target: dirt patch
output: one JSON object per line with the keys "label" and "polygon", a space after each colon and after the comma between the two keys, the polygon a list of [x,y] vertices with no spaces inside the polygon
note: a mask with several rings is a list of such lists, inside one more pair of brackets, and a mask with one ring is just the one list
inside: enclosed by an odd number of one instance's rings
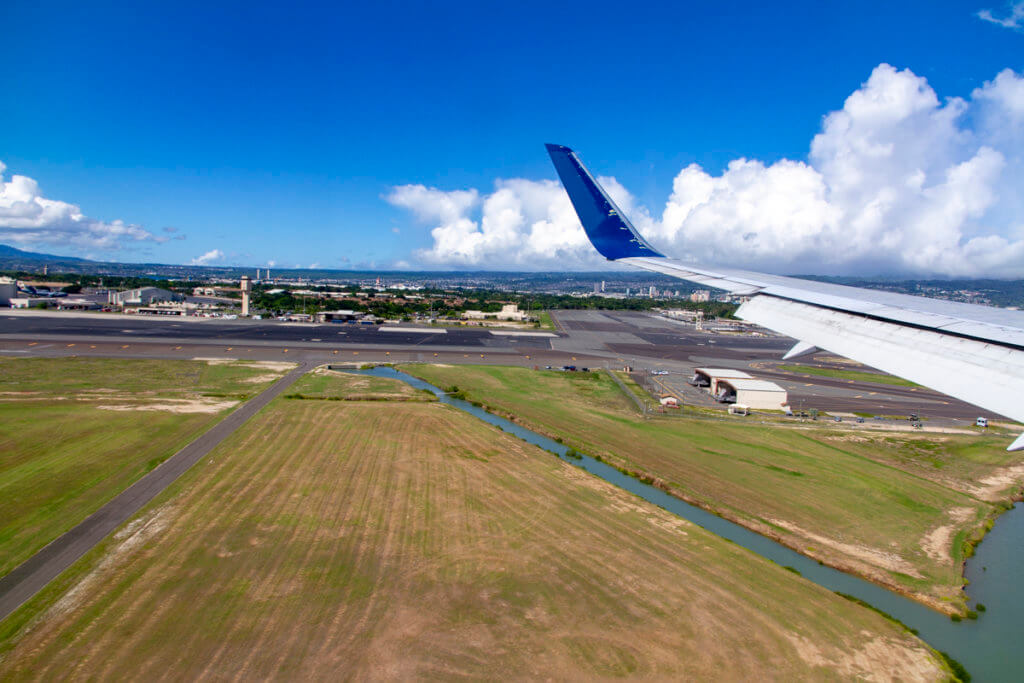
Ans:
{"label": "dirt patch", "polygon": [[1024,480],[1024,463],[1015,465],[997,470],[991,475],[980,480],[977,486],[971,487],[971,492],[975,495],[986,500],[996,500],[1000,498],[1000,494],[1008,487],[1019,484]]}
{"label": "dirt patch", "polygon": [[258,384],[273,381],[279,378],[281,376],[278,374],[263,374],[244,379],[242,382],[247,383],[254,384]]}
{"label": "dirt patch", "polygon": [[[845,651],[832,647],[818,645],[805,637],[795,634],[787,634],[787,638],[796,650],[802,660],[813,667],[823,667],[844,677],[873,681],[894,680],[921,681],[934,681],[944,676],[936,661],[923,649],[917,648],[912,650],[900,639],[877,636]],[[864,630],[863,635],[870,638],[871,633]]]}
{"label": "dirt patch", "polygon": [[103,405],[97,406],[100,410],[123,411],[162,411],[182,414],[199,413],[215,413],[236,406],[239,401],[215,399],[203,397],[192,399],[160,399],[159,401],[125,404]]}
{"label": "dirt patch", "polygon": [[885,552],[859,545],[847,543],[819,534],[807,531],[787,521],[768,518],[768,522],[816,543],[830,548],[862,562],[894,572],[902,573],[917,578],[924,578],[909,562],[897,554],[890,552]]}
{"label": "dirt patch", "polygon": [[926,534],[921,540],[920,545],[922,549],[931,559],[944,564],[952,564],[952,540],[957,530],[958,526],[970,520],[974,513],[973,508],[959,507],[948,510],[947,514],[953,524],[940,525]]}
{"label": "dirt patch", "polygon": [[162,507],[148,517],[136,519],[114,534],[113,538],[121,542],[105,554],[96,567],[63,595],[40,619],[41,623],[53,622],[62,616],[78,608],[98,587],[103,579],[112,573],[134,552],[150,539],[156,536],[166,529],[172,518],[171,507]]}
{"label": "dirt patch", "polygon": [[198,357],[194,357],[190,360],[194,361],[205,362],[209,365],[228,365],[237,363],[239,359],[231,358],[220,358]]}
{"label": "dirt patch", "polygon": [[295,368],[297,364],[292,362],[276,361],[242,361],[236,363],[240,366],[249,368],[262,369],[277,372],[286,372]]}

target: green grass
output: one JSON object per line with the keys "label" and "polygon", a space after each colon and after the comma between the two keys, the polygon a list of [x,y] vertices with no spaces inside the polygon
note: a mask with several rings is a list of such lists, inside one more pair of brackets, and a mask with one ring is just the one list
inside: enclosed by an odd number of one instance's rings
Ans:
{"label": "green grass", "polygon": [[[586,678],[629,675],[653,678],[744,678],[766,670],[781,678],[833,678],[847,665],[846,676],[910,676],[909,661],[941,678],[944,662],[920,642],[891,622],[781,568],[454,409],[427,403],[292,401],[278,399],[163,493],[117,538],[111,538],[0,626],[0,679],[60,677],[142,678],[166,671],[178,677],[315,678],[499,678],[514,670],[535,678]],[[808,646],[820,655],[806,658]]]}
{"label": "green grass", "polygon": [[314,371],[306,374],[294,383],[289,389],[289,398],[323,399],[332,400],[400,400],[435,401],[436,397],[429,392],[416,390],[407,384],[392,379],[334,371],[319,368]]}
{"label": "green grass", "polygon": [[[783,541],[810,556],[911,594],[932,606],[965,610],[960,567],[965,551],[963,539],[981,527],[996,506],[976,495],[976,482],[1021,458],[1003,451],[995,440],[970,437],[838,431],[833,429],[697,417],[643,419],[610,378],[597,374],[585,380],[574,374],[489,366],[438,367],[416,365],[406,370],[437,385],[457,384],[473,400],[484,402],[494,410],[514,415],[522,423],[614,465],[651,478],[680,497]],[[942,560],[933,559],[924,548],[925,537],[939,525],[951,525],[953,542]]]}
{"label": "green grass", "polygon": [[538,315],[538,319],[541,329],[555,331],[555,326],[550,313],[546,311],[541,311]]}
{"label": "green grass", "polygon": [[909,387],[920,387],[916,383],[892,375],[853,370],[844,370],[803,365],[780,365],[777,369],[786,372],[839,379]]}
{"label": "green grass", "polygon": [[623,383],[627,390],[642,401],[651,401],[653,399],[632,377],[628,372],[620,371],[612,371]]}
{"label": "green grass", "polygon": [[74,359],[0,359],[0,474],[0,575],[6,574],[46,544],[68,530],[222,418],[227,408],[205,413],[177,413],[164,410],[106,410],[103,406],[127,406],[146,402],[204,400],[227,403],[255,393],[269,384],[267,369],[240,365],[208,365],[203,362],[175,361]]}

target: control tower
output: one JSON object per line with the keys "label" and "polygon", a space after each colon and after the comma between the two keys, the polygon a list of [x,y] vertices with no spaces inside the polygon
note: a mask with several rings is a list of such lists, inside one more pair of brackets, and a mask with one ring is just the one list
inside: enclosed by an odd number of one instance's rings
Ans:
{"label": "control tower", "polygon": [[249,316],[250,300],[250,296],[252,289],[252,282],[249,276],[242,276],[240,285],[242,300],[242,307],[241,314],[244,318]]}

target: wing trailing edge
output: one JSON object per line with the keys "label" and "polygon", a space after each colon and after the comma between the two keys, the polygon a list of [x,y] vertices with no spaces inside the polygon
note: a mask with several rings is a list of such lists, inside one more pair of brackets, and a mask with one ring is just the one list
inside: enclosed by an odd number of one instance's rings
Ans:
{"label": "wing trailing edge", "polygon": [[[585,231],[597,251],[610,260],[750,297],[737,311],[738,317],[799,340],[787,357],[809,354],[816,348],[844,356],[965,401],[1018,422],[1024,422],[1024,318],[1024,311],[1014,311],[726,268],[696,266],[668,258],[649,244],[636,230],[569,147],[548,144],[547,149]],[[1024,450],[1024,435],[1019,436],[1007,450]]]}

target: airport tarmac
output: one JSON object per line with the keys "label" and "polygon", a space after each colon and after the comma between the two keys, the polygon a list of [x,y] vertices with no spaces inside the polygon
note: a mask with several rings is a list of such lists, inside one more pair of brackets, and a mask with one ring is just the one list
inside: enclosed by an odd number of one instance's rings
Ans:
{"label": "airport tarmac", "polygon": [[788,363],[779,360],[794,340],[768,333],[757,335],[697,331],[694,326],[644,312],[622,311],[566,310],[551,312],[559,333],[485,328],[418,328],[414,326],[292,323],[277,321],[228,320],[28,311],[10,311],[0,315],[0,357],[89,355],[149,358],[182,358],[207,357],[314,362],[429,362],[504,364],[528,366],[631,367],[640,372],[658,370],[669,374],[656,376],[666,393],[677,393],[684,401],[712,407],[719,405],[685,385],[696,367],[726,367],[742,369],[758,378],[773,381],[787,389],[792,409],[884,415],[916,415],[967,424],[984,411],[928,389],[797,374],[779,368],[784,365],[808,364],[867,371],[871,369],[822,354]]}

